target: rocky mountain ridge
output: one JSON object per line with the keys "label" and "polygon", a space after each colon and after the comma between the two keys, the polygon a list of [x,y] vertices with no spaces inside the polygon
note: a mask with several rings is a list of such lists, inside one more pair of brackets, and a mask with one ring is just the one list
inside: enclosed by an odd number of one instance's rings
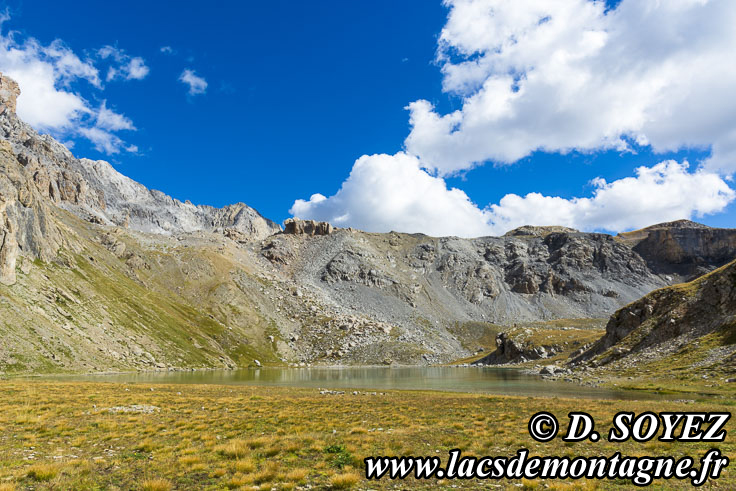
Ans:
{"label": "rocky mountain ridge", "polygon": [[13,112],[17,87],[0,75],[0,186],[0,350],[0,372],[172,369],[244,366],[262,364],[400,364],[449,362],[493,346],[499,327],[546,320],[604,318],[649,292],[714,269],[736,255],[736,230],[711,228],[684,221],[614,236],[557,227],[523,227],[500,237],[466,239],[397,233],[382,234],[335,228],[326,223],[288,219],[284,230],[242,203],[219,209],[182,203],[123,176],[105,162],[75,158],[64,146],[24,124]]}
{"label": "rocky mountain ridge", "polygon": [[250,238],[263,238],[280,230],[280,226],[262,216],[255,210],[242,203],[217,208],[178,201],[159,191],[149,189],[118,172],[108,162],[75,158],[66,147],[47,135],[39,135],[34,129],[19,119],[15,113],[16,100],[20,93],[19,85],[0,73],[0,138],[10,143],[19,161],[28,170],[40,193],[56,205],[95,223],[127,227],[138,231],[167,234],[200,231],[220,231],[230,228]]}

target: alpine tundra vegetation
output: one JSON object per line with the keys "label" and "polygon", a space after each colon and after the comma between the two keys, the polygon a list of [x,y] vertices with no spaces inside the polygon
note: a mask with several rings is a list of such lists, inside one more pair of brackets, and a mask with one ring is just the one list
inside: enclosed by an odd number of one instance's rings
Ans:
{"label": "alpine tundra vegetation", "polygon": [[[447,476],[369,479],[369,463],[396,457],[437,462],[462,453],[467,462],[526,455],[574,462],[597,457],[655,464],[653,456],[726,469],[719,475],[697,473],[654,481],[659,489],[736,489],[733,407],[736,400],[736,230],[734,69],[736,5],[733,1],[575,0],[554,1],[445,0],[441,2],[219,2],[215,5],[158,2],[46,3],[40,10],[9,0],[0,19],[0,491],[30,490],[317,489],[631,489],[637,472],[577,479],[484,479]],[[534,430],[573,418],[592,422],[584,438],[537,435]],[[647,422],[648,438],[611,437],[625,420]],[[690,433],[712,417],[728,437],[698,439]]]}

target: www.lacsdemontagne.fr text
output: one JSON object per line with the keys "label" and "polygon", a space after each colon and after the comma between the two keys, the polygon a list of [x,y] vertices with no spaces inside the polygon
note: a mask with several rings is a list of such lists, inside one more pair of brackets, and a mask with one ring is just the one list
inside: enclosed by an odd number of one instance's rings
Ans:
{"label": "www.lacsdemontagne.fr text", "polygon": [[569,479],[628,480],[637,486],[647,486],[657,479],[690,480],[692,485],[700,486],[709,478],[716,479],[728,464],[728,458],[723,456],[718,449],[710,449],[697,463],[694,458],[687,456],[677,459],[671,456],[655,457],[644,457],[623,456],[618,452],[609,456],[583,457],[529,456],[529,450],[521,449],[512,457],[504,456],[484,457],[462,456],[459,449],[450,450],[447,465],[443,466],[439,457],[370,457],[365,459],[366,477],[371,480],[386,477],[393,479],[404,479],[410,477],[418,479],[486,479],[492,480],[509,479],[513,480],[528,479]]}

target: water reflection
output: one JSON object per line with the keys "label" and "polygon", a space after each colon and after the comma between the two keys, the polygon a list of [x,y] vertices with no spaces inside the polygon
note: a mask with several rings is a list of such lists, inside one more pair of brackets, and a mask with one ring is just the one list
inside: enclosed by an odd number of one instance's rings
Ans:
{"label": "water reflection", "polygon": [[630,391],[593,388],[570,383],[543,380],[537,375],[524,374],[517,370],[482,367],[314,367],[310,368],[266,368],[225,371],[171,372],[153,372],[126,374],[73,376],[73,380],[148,383],[197,384],[234,384],[267,386],[318,387],[333,389],[392,390],[431,390],[486,393],[530,396],[617,399],[623,400],[660,398],[655,394]]}

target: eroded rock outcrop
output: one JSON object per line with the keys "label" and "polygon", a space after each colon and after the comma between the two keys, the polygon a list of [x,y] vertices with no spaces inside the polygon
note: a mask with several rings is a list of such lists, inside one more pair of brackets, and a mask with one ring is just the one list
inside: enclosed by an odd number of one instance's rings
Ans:
{"label": "eroded rock outcrop", "polygon": [[580,231],[572,228],[560,226],[536,226],[526,225],[512,230],[503,235],[509,237],[537,236],[544,237],[552,233],[575,233]]}
{"label": "eroded rock outcrop", "polygon": [[378,267],[371,263],[370,258],[350,250],[340,252],[325,266],[322,280],[328,283],[343,282],[350,282],[378,288],[384,288],[397,283],[389,275]]}
{"label": "eroded rock outcrop", "polygon": [[284,234],[307,235],[328,235],[332,233],[334,229],[333,229],[332,225],[327,222],[320,222],[312,220],[304,220],[293,218],[289,218],[284,223]]}
{"label": "eroded rock outcrop", "polygon": [[16,111],[16,107],[17,99],[20,94],[20,89],[17,83],[12,79],[4,75],[0,74],[0,101],[10,112],[15,113]]}
{"label": "eroded rock outcrop", "polygon": [[476,365],[492,365],[521,363],[532,360],[539,360],[554,355],[558,349],[556,346],[534,346],[514,338],[507,331],[497,334],[496,341],[497,350],[473,363]]}

